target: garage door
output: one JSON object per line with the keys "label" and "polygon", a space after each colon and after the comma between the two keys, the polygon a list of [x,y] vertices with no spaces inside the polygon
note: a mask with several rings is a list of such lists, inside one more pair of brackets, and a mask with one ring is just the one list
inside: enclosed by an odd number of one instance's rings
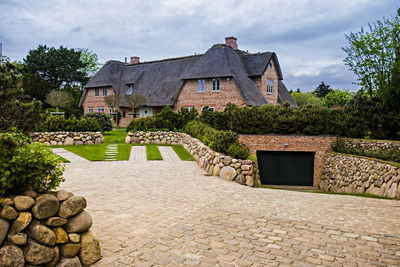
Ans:
{"label": "garage door", "polygon": [[313,184],[314,156],[314,152],[299,152],[265,151],[257,151],[258,165],[259,166],[261,183],[267,185],[289,185],[312,186]]}

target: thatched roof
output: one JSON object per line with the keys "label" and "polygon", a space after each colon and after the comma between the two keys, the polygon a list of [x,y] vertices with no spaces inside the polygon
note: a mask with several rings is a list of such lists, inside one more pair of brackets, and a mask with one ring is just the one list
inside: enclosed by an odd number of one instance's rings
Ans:
{"label": "thatched roof", "polygon": [[298,108],[298,106],[297,104],[289,92],[284,84],[280,79],[278,82],[278,103],[281,104],[286,103],[284,102],[289,102],[290,106],[294,108]]}
{"label": "thatched roof", "polygon": [[[185,57],[133,64],[127,64],[117,61],[108,61],[85,86],[85,88],[91,88],[111,86],[117,94],[121,95],[121,99],[120,106],[126,106],[125,99],[126,93],[129,86],[133,84],[133,94],[143,95],[147,99],[146,106],[172,106],[174,105],[182,87],[184,80],[191,79],[209,78],[218,77],[232,77],[242,96],[246,104],[251,106],[266,104],[267,102],[260,92],[253,81],[248,77],[258,76],[262,75],[267,67],[271,59],[274,59],[277,66],[279,80],[283,78],[276,55],[270,52],[251,54],[238,50],[234,50],[230,46],[223,44],[217,44],[212,47],[204,54]],[[283,86],[277,93],[285,94],[284,99],[288,98],[284,91],[287,88]],[[79,104],[81,105],[86,93],[86,89]]]}

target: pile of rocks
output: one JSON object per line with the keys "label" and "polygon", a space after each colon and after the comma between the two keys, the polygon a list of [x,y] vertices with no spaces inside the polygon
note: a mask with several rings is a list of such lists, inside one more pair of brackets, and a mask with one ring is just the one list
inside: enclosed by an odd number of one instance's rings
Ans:
{"label": "pile of rocks", "polygon": [[92,223],[92,218],[84,209],[86,206],[86,201],[83,197],[75,196],[71,193],[63,191],[56,193],[49,193],[38,196],[35,192],[29,191],[22,195],[3,199],[1,203],[0,220],[0,266],[11,266],[16,267],[28,265],[55,266],[75,266],[90,265],[101,259],[101,255],[100,246],[98,241],[90,230]]}
{"label": "pile of rocks", "polygon": [[332,152],[328,152],[325,156],[325,165],[319,186],[322,190],[334,192],[351,193],[369,194],[400,199],[400,167],[387,163],[372,159],[349,155],[345,155]]}
{"label": "pile of rocks", "polygon": [[61,131],[59,132],[35,132],[30,135],[33,142],[38,142],[43,143],[47,146],[64,145],[82,145],[99,144],[103,143],[104,139],[103,135],[99,132],[75,132]]}
{"label": "pile of rocks", "polygon": [[256,163],[250,160],[246,160],[236,159],[231,157],[214,151],[197,139],[185,133],[160,131],[154,132],[147,132],[139,131],[134,133],[128,132],[126,139],[126,143],[153,144],[179,144],[184,146],[193,156],[202,168],[204,168],[210,175],[219,176],[226,180],[236,181],[241,184],[251,186],[260,185],[260,177]]}

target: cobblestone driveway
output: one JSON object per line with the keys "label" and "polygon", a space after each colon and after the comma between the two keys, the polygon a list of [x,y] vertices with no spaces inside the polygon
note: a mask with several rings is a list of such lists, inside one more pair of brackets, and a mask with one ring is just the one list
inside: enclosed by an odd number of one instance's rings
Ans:
{"label": "cobblestone driveway", "polygon": [[66,182],[60,187],[88,199],[87,211],[93,216],[93,230],[101,241],[103,258],[96,266],[178,266],[182,265],[205,266],[349,266],[400,266],[400,201],[307,193],[278,190],[250,188],[215,177],[205,176],[195,162],[140,161],[94,162],[81,161],[67,165],[65,174]]}

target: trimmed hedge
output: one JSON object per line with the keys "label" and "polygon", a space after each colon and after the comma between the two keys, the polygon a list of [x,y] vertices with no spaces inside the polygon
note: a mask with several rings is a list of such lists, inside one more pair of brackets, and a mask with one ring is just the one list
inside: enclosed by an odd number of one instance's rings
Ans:
{"label": "trimmed hedge", "polygon": [[51,116],[47,117],[45,121],[40,125],[39,131],[47,132],[62,131],[78,131],[76,132],[83,131],[101,131],[102,129],[100,125],[96,119],[89,117],[78,119],[72,114],[67,120],[64,116],[55,116]]}
{"label": "trimmed hedge", "polygon": [[198,114],[196,109],[188,110],[183,108],[178,112],[174,112],[168,105],[159,112],[152,116],[150,116],[131,121],[126,128],[127,132],[146,131],[162,130],[169,131],[178,131],[182,129],[188,122],[197,118]]}
{"label": "trimmed hedge", "polygon": [[186,124],[183,130],[190,135],[198,139],[206,145],[212,149],[218,152],[224,153],[236,158],[246,159],[250,154],[248,149],[240,145],[237,138],[237,134],[231,131],[225,131],[217,130],[205,124],[195,120],[193,120]]}
{"label": "trimmed hedge", "polygon": [[370,150],[366,150],[360,147],[353,147],[344,142],[341,138],[338,138],[338,139],[336,143],[332,145],[332,149],[336,152],[361,156],[365,156],[366,157],[380,159],[386,161],[390,161],[400,163],[400,151],[397,149],[381,149],[374,151]]}
{"label": "trimmed hedge", "polygon": [[96,112],[92,113],[89,113],[85,114],[83,118],[86,119],[94,119],[97,121],[101,128],[101,132],[110,131],[111,131],[113,127],[112,124],[111,116],[104,113]]}
{"label": "trimmed hedge", "polygon": [[64,166],[61,159],[52,153],[49,149],[38,143],[30,143],[31,140],[25,135],[14,130],[13,132],[0,133],[0,162],[0,197],[10,194],[21,194],[27,190],[34,190],[40,193],[51,189],[55,189],[64,180],[62,174],[64,170]]}

